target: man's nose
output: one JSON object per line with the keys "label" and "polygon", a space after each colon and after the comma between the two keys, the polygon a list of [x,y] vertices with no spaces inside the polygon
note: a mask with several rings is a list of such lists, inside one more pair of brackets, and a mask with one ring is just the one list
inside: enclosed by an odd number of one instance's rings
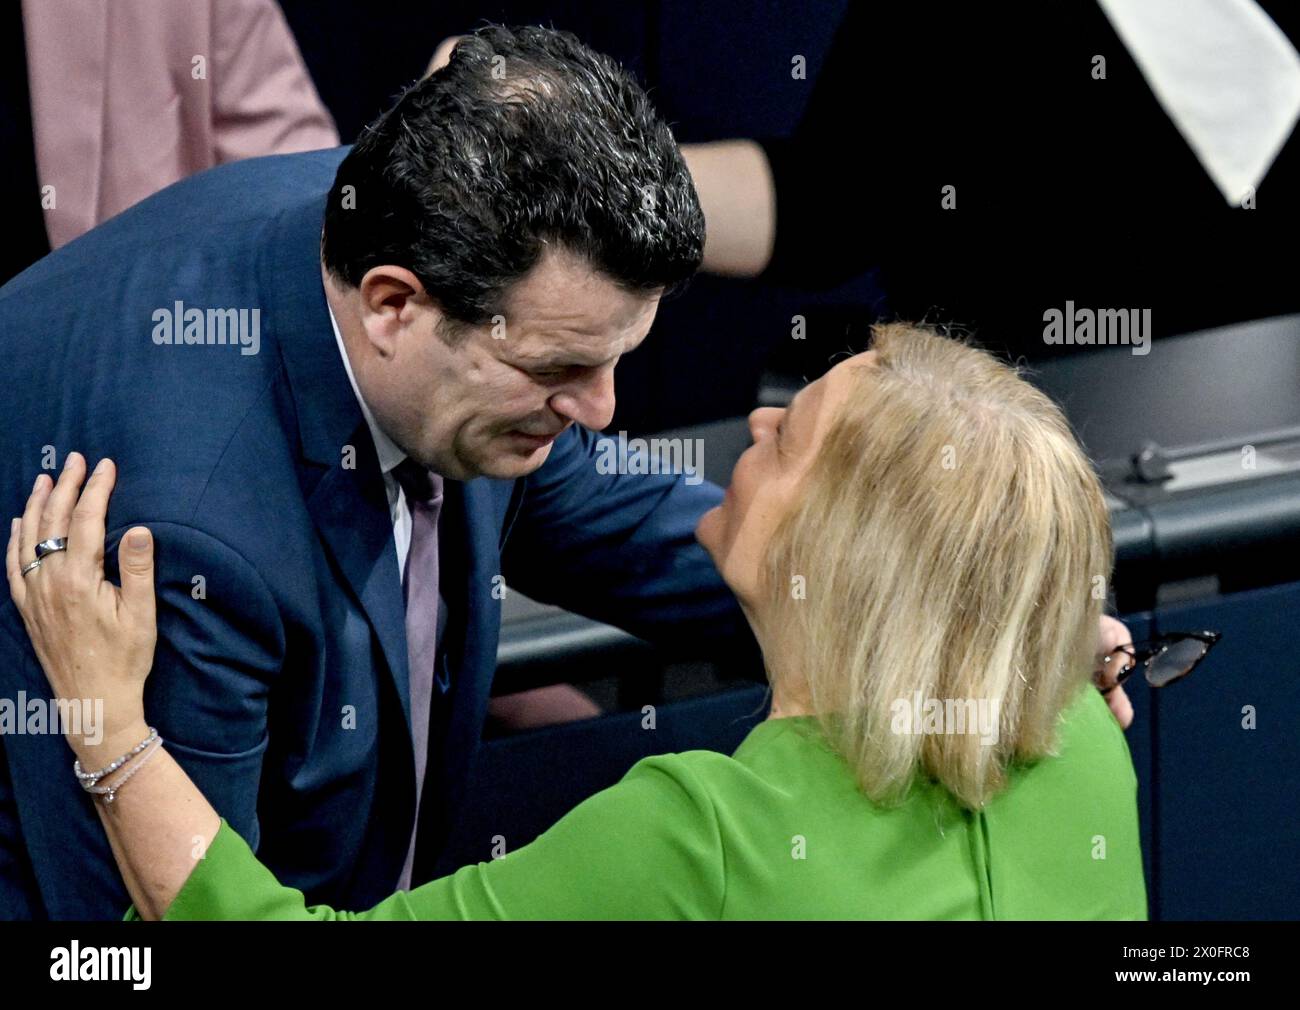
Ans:
{"label": "man's nose", "polygon": [[603,430],[611,423],[615,408],[614,365],[594,371],[580,381],[555,394],[551,399],[550,406],[557,413],[595,431]]}

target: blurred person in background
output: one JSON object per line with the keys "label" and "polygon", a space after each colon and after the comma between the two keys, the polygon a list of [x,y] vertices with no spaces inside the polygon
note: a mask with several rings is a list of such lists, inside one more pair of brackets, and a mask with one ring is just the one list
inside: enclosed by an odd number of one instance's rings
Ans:
{"label": "blurred person in background", "polygon": [[170,184],[211,166],[257,156],[338,147],[339,135],[316,90],[275,0],[191,0],[165,4],[152,0],[27,0],[4,6],[5,69],[0,72],[0,101],[4,107],[7,192],[32,193],[32,201],[21,203],[0,264],[0,284],[40,257]]}

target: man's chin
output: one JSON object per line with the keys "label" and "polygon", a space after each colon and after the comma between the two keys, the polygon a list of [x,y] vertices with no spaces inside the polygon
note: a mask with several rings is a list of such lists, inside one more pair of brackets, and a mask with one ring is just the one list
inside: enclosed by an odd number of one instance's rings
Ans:
{"label": "man's chin", "polygon": [[535,448],[520,447],[511,451],[496,452],[486,461],[482,472],[484,476],[500,479],[512,479],[528,475],[539,469],[548,458],[554,443],[549,443]]}

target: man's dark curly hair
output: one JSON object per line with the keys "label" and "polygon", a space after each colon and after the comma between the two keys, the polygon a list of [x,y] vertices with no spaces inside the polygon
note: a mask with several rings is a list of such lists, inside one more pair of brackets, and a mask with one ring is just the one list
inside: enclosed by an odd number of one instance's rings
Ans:
{"label": "man's dark curly hair", "polygon": [[368,127],[341,164],[332,187],[325,216],[322,255],[330,274],[353,287],[376,265],[393,264],[412,270],[455,328],[486,323],[499,311],[508,289],[537,263],[547,241],[583,257],[595,270],[629,291],[666,294],[681,286],[700,266],[704,243],[704,219],[692,181],[671,132],[632,77],[614,61],[587,48],[571,34],[538,27],[514,28],[488,25],[457,43],[448,65],[405,90],[394,106]]}

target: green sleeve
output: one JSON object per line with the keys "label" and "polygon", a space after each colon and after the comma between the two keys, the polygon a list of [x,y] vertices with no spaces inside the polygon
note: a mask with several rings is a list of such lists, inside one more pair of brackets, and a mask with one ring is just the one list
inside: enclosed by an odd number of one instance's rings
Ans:
{"label": "green sleeve", "polygon": [[[314,920],[597,919],[711,919],[718,918],[724,899],[724,861],[712,800],[686,760],[677,754],[642,759],[619,783],[583,802],[534,842],[491,862],[468,866],[407,893],[397,893],[366,912],[354,913],[307,905],[301,891],[281,885],[226,821],[165,915],[165,919]],[[133,907],[125,918],[137,918]]]}

